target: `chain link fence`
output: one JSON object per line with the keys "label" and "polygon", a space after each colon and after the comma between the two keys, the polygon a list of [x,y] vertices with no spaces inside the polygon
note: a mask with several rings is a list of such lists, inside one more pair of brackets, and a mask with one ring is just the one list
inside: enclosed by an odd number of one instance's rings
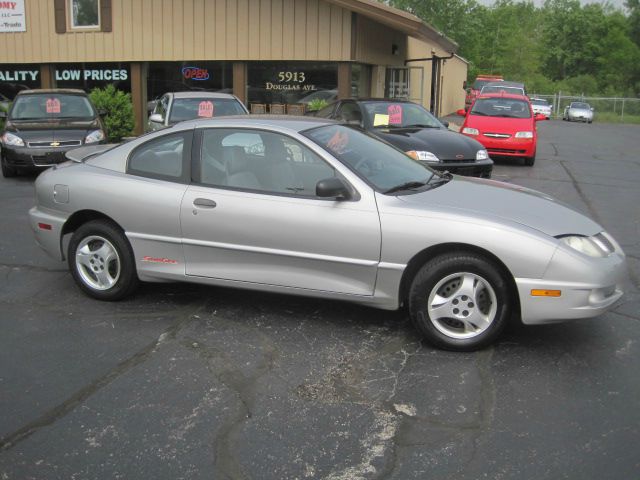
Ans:
{"label": "chain link fence", "polygon": [[594,121],[604,121],[619,122],[640,123],[640,98],[600,97],[577,96],[563,95],[561,91],[552,95],[531,94],[529,98],[539,98],[547,100],[552,106],[552,113],[554,118],[562,118],[565,108],[573,101],[579,101],[588,103],[594,110]]}

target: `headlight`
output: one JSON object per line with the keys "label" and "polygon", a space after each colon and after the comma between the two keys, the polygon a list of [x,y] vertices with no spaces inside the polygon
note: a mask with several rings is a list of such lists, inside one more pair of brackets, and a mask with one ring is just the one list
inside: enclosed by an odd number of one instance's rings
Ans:
{"label": "headlight", "polygon": [[533,138],[533,132],[531,131],[520,131],[515,134],[515,138],[527,138],[529,139]]}
{"label": "headlight", "polygon": [[24,141],[19,137],[11,133],[7,132],[6,133],[2,135],[1,139],[3,144],[10,146],[17,146],[19,147],[24,146]]}
{"label": "headlight", "polygon": [[104,132],[102,130],[98,129],[91,132],[86,136],[85,140],[85,144],[94,143],[104,140],[105,138]]}
{"label": "headlight", "polygon": [[568,246],[586,255],[593,257],[603,257],[607,256],[613,252],[613,245],[607,241],[603,241],[600,234],[593,237],[589,237],[573,235],[562,237],[560,240]]}
{"label": "headlight", "polygon": [[489,156],[487,150],[481,149],[482,150],[478,150],[476,154],[476,161],[481,160],[485,160],[489,158]]}
{"label": "headlight", "polygon": [[439,158],[434,154],[430,152],[426,151],[417,151],[413,150],[405,152],[406,154],[415,160],[425,161],[430,162],[440,162]]}
{"label": "headlight", "polygon": [[463,128],[461,133],[471,135],[479,135],[479,133],[478,129],[468,127],[464,127],[466,128]]}

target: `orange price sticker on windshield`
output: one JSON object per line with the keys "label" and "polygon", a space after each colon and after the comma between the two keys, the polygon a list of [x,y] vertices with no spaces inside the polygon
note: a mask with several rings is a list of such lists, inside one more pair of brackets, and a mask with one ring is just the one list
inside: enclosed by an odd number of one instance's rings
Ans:
{"label": "orange price sticker on windshield", "polygon": [[46,113],[51,114],[56,113],[60,113],[61,111],[61,105],[60,101],[56,98],[49,98],[46,102]]}
{"label": "orange price sticker on windshield", "polygon": [[402,106],[397,104],[388,106],[389,124],[394,125],[402,125]]}
{"label": "orange price sticker on windshield", "polygon": [[198,117],[202,117],[209,118],[213,117],[214,110],[214,106],[212,102],[210,101],[203,101],[199,103],[198,108]]}

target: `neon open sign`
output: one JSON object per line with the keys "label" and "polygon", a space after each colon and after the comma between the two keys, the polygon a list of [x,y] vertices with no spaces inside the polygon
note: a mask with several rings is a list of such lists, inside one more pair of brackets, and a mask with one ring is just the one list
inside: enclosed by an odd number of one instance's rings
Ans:
{"label": "neon open sign", "polygon": [[200,68],[195,66],[186,66],[182,68],[182,74],[185,79],[192,80],[202,81],[207,80],[211,77],[207,69]]}

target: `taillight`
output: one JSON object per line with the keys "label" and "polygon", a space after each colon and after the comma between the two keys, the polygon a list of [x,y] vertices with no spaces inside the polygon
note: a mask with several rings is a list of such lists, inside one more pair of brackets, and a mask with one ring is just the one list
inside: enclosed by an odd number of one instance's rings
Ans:
{"label": "taillight", "polygon": [[52,225],[50,224],[42,223],[38,223],[38,227],[43,230],[52,230]]}

